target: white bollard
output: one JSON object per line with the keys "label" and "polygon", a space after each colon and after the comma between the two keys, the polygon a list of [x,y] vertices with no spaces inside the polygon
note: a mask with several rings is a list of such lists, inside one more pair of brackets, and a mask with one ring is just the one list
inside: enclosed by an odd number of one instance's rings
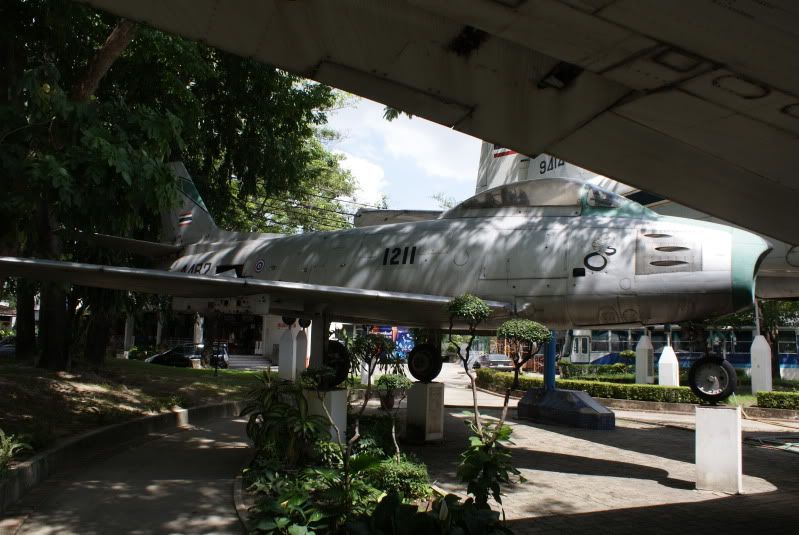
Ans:
{"label": "white bollard", "polygon": [[639,340],[635,350],[636,355],[635,360],[636,369],[635,372],[635,382],[641,384],[651,384],[654,380],[654,350],[651,339],[648,335],[643,335]]}
{"label": "white bollard", "polygon": [[772,391],[771,348],[764,336],[758,334],[753,341],[750,352],[751,358],[751,387],[753,395],[760,391],[767,392]]}
{"label": "white bollard", "polygon": [[658,384],[662,386],[679,386],[679,363],[673,348],[670,346],[665,346],[658,362],[658,373],[659,375]]}
{"label": "white bollard", "polygon": [[695,455],[696,469],[696,489],[736,494],[742,492],[742,462],[741,417],[740,407],[718,406],[697,406],[696,411]]}
{"label": "white bollard", "polygon": [[297,379],[295,359],[296,337],[296,331],[289,327],[284,330],[280,339],[278,357],[278,372],[280,378],[294,381]]}

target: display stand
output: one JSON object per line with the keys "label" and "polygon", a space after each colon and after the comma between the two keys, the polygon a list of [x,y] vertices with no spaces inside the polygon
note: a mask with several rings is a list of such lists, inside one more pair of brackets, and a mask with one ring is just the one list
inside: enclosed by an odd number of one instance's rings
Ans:
{"label": "display stand", "polygon": [[741,416],[740,407],[718,406],[698,406],[696,410],[695,456],[696,468],[696,489],[707,490],[735,494],[742,493],[742,461]]}
{"label": "display stand", "polygon": [[[324,403],[331,418],[341,433],[341,437],[339,437],[334,426],[330,426],[330,434],[332,442],[346,441],[347,423],[347,400],[348,392],[345,388],[338,390],[333,390],[324,392]],[[305,390],[304,394],[308,404],[308,409],[310,414],[321,416],[326,419],[328,417],[323,407],[318,392],[314,390]]]}
{"label": "display stand", "polygon": [[679,386],[679,363],[674,350],[669,344],[663,348],[658,364],[658,384],[662,386]]}
{"label": "display stand", "polygon": [[439,441],[444,439],[444,383],[435,382],[427,383],[416,382],[409,389],[407,399],[407,414],[406,437],[409,441],[420,442]]}

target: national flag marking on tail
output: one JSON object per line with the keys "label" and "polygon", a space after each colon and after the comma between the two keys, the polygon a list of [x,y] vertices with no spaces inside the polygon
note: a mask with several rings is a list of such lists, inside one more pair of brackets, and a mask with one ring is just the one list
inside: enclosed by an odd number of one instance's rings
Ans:
{"label": "national flag marking on tail", "polygon": [[494,144],[493,149],[493,158],[497,158],[518,153],[513,150]]}
{"label": "national flag marking on tail", "polygon": [[178,222],[179,226],[186,226],[192,223],[193,216],[191,211],[190,211],[179,214],[178,218]]}

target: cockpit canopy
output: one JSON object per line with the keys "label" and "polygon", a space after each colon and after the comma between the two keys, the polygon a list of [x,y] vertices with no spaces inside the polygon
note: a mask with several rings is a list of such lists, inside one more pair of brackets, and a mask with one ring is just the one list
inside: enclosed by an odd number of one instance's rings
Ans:
{"label": "cockpit canopy", "polygon": [[487,190],[468,199],[442,214],[442,219],[469,217],[504,216],[569,216],[590,215],[647,218],[657,218],[655,213],[635,202],[591,184],[565,178],[546,178],[503,185]]}

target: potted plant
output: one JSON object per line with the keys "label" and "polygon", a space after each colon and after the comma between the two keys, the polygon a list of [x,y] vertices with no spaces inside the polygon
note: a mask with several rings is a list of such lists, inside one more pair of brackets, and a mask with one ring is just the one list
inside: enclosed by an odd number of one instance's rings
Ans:
{"label": "potted plant", "polygon": [[404,397],[405,393],[410,387],[412,383],[405,375],[399,374],[386,374],[379,377],[376,382],[376,387],[381,403],[381,409],[388,411],[393,410],[397,396]]}

